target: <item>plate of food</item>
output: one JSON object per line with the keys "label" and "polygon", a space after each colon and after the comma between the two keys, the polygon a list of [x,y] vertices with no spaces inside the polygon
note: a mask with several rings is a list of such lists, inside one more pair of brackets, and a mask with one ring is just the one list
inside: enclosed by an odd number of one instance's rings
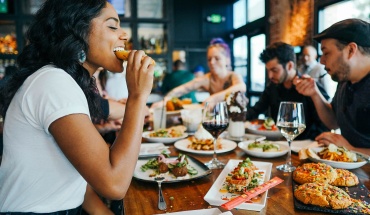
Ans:
{"label": "plate of food", "polygon": [[238,146],[240,148],[247,154],[255,157],[266,158],[270,158],[279,157],[284,155],[289,151],[289,147],[288,146],[285,142],[281,141],[275,141],[277,142],[264,140],[265,141],[244,141],[239,143]]}
{"label": "plate of food", "polygon": [[143,132],[142,137],[148,141],[149,142],[163,143],[165,144],[172,143],[178,140],[186,138],[189,134],[185,132],[186,128],[183,126],[175,126],[165,129],[160,129],[153,131],[149,131]]}
{"label": "plate of food", "polygon": [[364,165],[370,161],[369,156],[355,151],[348,150],[344,147],[338,147],[331,143],[328,147],[321,147],[307,148],[306,151],[308,157],[311,161],[325,163],[335,168],[349,169],[353,169],[358,168]]}
{"label": "plate of food", "polygon": [[[174,145],[176,149],[183,151],[192,153],[197,154],[205,154],[212,155],[214,152],[213,139],[198,140],[192,136],[188,138],[176,141]],[[220,137],[217,141],[217,146],[216,153],[223,153],[228,152],[234,150],[237,146],[237,144],[233,141],[221,138]]]}
{"label": "plate of food", "polygon": [[[252,161],[248,157],[244,160],[238,160],[230,159],[229,161],[203,199],[212,205],[219,206],[242,194],[242,191],[251,189],[269,180],[271,175],[272,163],[268,162],[264,162]],[[240,204],[235,208],[242,209],[258,211],[262,210],[266,204],[267,194],[268,190],[262,194],[256,197],[245,203]],[[240,175],[241,168],[243,168],[243,172],[248,174]],[[239,167],[242,165],[243,167]]]}
{"label": "plate of food", "polygon": [[164,154],[159,154],[161,155],[155,157],[143,159],[138,160],[135,168],[133,177],[139,180],[156,183],[154,178],[159,175],[165,178],[162,183],[169,183],[192,180],[203,177],[208,175],[213,172],[206,166],[201,162],[194,158],[193,157],[181,154],[177,157],[168,157]]}
{"label": "plate of food", "polygon": [[246,132],[263,136],[266,136],[267,139],[272,140],[278,140],[283,138],[283,137],[279,130],[276,126],[274,121],[272,118],[268,118],[264,120],[247,121],[245,124],[245,126]]}

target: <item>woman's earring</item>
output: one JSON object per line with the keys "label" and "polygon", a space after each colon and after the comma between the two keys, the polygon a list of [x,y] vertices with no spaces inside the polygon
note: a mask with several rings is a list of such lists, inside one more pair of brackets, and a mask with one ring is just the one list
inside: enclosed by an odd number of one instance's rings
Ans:
{"label": "woman's earring", "polygon": [[81,64],[83,64],[86,60],[86,54],[84,50],[81,50],[78,54],[78,59]]}

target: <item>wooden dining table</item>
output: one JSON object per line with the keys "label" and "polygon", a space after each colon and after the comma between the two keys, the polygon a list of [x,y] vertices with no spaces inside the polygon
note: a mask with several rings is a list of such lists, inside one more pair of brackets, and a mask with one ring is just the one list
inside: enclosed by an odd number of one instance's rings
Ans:
{"label": "wooden dining table", "polygon": [[[188,181],[184,181],[173,183],[168,183],[162,184],[162,188],[165,200],[167,203],[167,210],[163,211],[158,209],[158,188],[157,183],[153,183],[141,180],[133,179],[124,200],[124,210],[126,215],[143,215],[162,214],[183,211],[195,210],[213,208],[219,208],[220,211],[224,212],[228,211],[218,206],[214,206],[205,201],[204,197],[210,189],[223,169],[214,169],[210,175],[200,178]],[[237,148],[231,151],[217,155],[218,159],[225,163],[232,159],[243,160],[248,157],[253,161],[272,162],[271,178],[276,176],[284,180],[282,183],[268,190],[267,201],[265,207],[260,211],[255,211],[240,209],[232,209],[231,212],[234,215],[259,214],[279,214],[283,215],[296,214],[309,215],[328,214],[306,210],[299,210],[294,207],[292,183],[292,173],[285,173],[276,169],[276,166],[286,163],[286,155],[273,158],[260,158],[247,155],[244,151],[237,147]],[[370,188],[370,164],[369,163],[359,168],[351,170],[368,189]],[[171,152],[170,156],[176,156],[180,153],[187,154],[204,163],[209,161],[212,157],[212,155],[193,154],[180,151],[175,148],[173,144],[169,144],[169,149]],[[310,161],[304,160],[300,160],[297,153],[292,152],[292,162],[295,167]]]}

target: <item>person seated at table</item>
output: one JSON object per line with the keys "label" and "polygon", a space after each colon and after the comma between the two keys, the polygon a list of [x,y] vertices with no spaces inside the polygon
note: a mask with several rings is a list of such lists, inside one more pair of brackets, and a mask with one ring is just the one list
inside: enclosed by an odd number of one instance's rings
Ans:
{"label": "person seated at table", "polygon": [[300,75],[306,74],[312,77],[313,77],[317,84],[324,88],[324,89],[330,98],[328,99],[330,100],[333,98],[336,88],[337,83],[332,80],[331,79],[324,67],[324,65],[320,64],[317,60],[317,52],[316,48],[311,45],[308,45],[303,48],[302,56],[303,64],[299,66],[298,71]]}
{"label": "person seated at table", "polygon": [[348,19],[336,23],[313,38],[320,43],[323,54],[320,61],[325,67],[332,79],[338,83],[337,91],[331,103],[325,100],[315,84],[312,78],[305,77],[305,79],[296,78],[294,81],[297,91],[312,98],[321,120],[331,129],[335,129],[340,128],[342,134],[337,134],[329,132],[324,132],[316,137],[317,141],[326,145],[333,143],[339,146],[343,146],[350,150],[359,151],[369,155],[370,153],[370,53],[370,23],[359,19]]}
{"label": "person seated at table", "polygon": [[[291,101],[303,103],[305,113],[306,127],[305,131],[296,138],[299,139],[314,139],[319,134],[328,130],[320,120],[315,109],[313,102],[310,97],[299,94],[292,82],[295,76],[297,76],[296,63],[296,57],[293,46],[282,42],[276,42],[267,47],[260,55],[260,60],[265,64],[270,82],[266,87],[257,103],[252,107],[248,109],[246,119],[249,120],[257,119],[259,114],[269,111],[268,115],[276,121],[277,118],[280,102],[285,101]],[[326,92],[320,87],[321,92],[328,98]]]}
{"label": "person seated at table", "polygon": [[119,200],[124,198],[130,185],[140,149],[146,102],[153,85],[154,67],[151,63],[152,59],[142,51],[131,51],[127,62],[127,84],[130,93],[128,97],[122,126],[113,145],[109,148],[92,123],[92,118],[101,116],[100,101],[92,74],[100,67],[116,72],[123,72],[123,62],[115,56],[114,49],[123,47],[128,38],[120,26],[119,17],[113,6],[105,0],[46,0],[36,15],[26,34],[28,43],[18,57],[19,70],[0,84],[0,113],[4,118],[4,152],[0,169],[0,213],[9,214],[79,214],[86,190],[87,183],[100,195],[108,199]]}
{"label": "person seated at table", "polygon": [[[185,94],[199,89],[210,93],[210,97],[209,97],[202,103],[214,101],[215,102],[220,101],[224,101],[225,97],[228,93],[237,91],[246,92],[246,86],[241,75],[235,73],[229,69],[231,63],[229,46],[220,38],[216,38],[211,41],[209,46],[207,49],[207,54],[208,66],[210,69],[209,73],[202,76],[180,86],[175,88],[168,93],[167,94],[164,99],[165,102],[170,99],[174,97],[179,97]],[[154,107],[163,105],[163,100],[152,105]]]}
{"label": "person seated at table", "polygon": [[[194,79],[194,76],[190,71],[186,70],[186,66],[184,62],[180,60],[176,60],[173,64],[173,69],[172,73],[168,74],[166,74],[163,80],[163,85],[162,83],[161,90],[163,94],[167,93],[176,87],[177,87]],[[195,97],[195,93],[196,92],[192,91],[188,93],[181,96],[180,99],[190,98],[192,101],[192,103],[197,103],[197,101]]]}
{"label": "person seated at table", "polygon": [[198,65],[192,70],[194,71],[192,71],[195,78],[197,78],[203,76],[205,74],[205,70],[203,66],[202,65]]}

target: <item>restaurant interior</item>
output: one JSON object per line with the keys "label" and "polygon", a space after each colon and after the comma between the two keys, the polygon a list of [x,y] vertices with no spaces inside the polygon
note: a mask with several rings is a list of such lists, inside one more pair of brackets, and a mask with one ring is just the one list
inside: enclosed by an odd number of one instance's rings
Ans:
{"label": "restaurant interior", "polygon": [[[257,122],[243,122],[242,136],[233,137],[227,134],[231,130],[212,136],[227,146],[216,153],[216,149],[200,152],[189,148],[185,140],[199,131],[197,125],[195,130],[185,136],[173,138],[153,138],[144,134],[155,130],[153,111],[151,110],[150,120],[144,127],[142,155],[138,159],[137,168],[126,196],[123,201],[119,201],[117,208],[113,209],[118,202],[104,199],[104,203],[116,214],[136,215],[163,214],[185,215],[194,214],[210,215],[227,214],[241,215],[254,214],[370,214],[370,164],[369,155],[359,154],[363,160],[355,165],[340,165],[332,162],[333,167],[348,169],[358,177],[359,183],[354,187],[345,188],[352,198],[358,200],[357,206],[338,210],[304,204],[292,194],[299,184],[292,177],[292,173],[276,170],[277,166],[286,164],[288,155],[295,168],[310,161],[317,162],[323,161],[315,157],[301,158],[301,150],[318,143],[311,140],[297,140],[288,145],[286,140],[278,130],[269,132],[251,129],[266,122],[264,114],[259,115]],[[165,76],[174,72],[173,63],[177,60],[184,62],[186,70],[191,72],[198,67],[203,67],[206,74],[209,70],[207,63],[207,49],[212,39],[221,37],[231,49],[231,70],[242,77],[246,87],[247,109],[256,104],[269,82],[265,65],[260,60],[260,54],[270,44],[281,41],[292,45],[299,65],[302,61],[303,46],[312,45],[318,50],[318,59],[322,55],[319,44],[313,40],[313,36],[339,21],[350,18],[357,18],[370,22],[370,0],[108,0],[115,8],[119,16],[121,26],[129,36],[125,49],[143,50],[156,61],[153,88],[147,102],[148,107],[157,102],[163,101],[164,94],[161,89]],[[45,0],[0,0],[0,81],[4,76],[8,68],[15,66],[17,57],[27,43],[24,36],[36,12]],[[240,195],[229,194],[227,189],[223,188],[224,178],[240,161],[251,159],[260,171],[262,183],[277,178],[282,180],[271,186],[268,191],[248,200],[235,198]],[[173,157],[186,154],[192,167],[197,171],[197,175],[180,178],[171,177],[161,181],[162,198],[166,203],[166,208],[160,207],[157,181],[140,170],[155,153],[155,159],[164,150]],[[171,112],[167,110],[160,120],[159,127],[164,120],[165,127],[183,125],[189,129],[191,125],[185,123],[185,114],[180,110]],[[250,151],[246,145],[251,142],[268,140],[279,145],[280,149],[271,155]],[[218,159],[226,164],[225,168],[209,170],[204,164],[217,155]],[[190,110],[196,110],[209,95],[207,92],[196,91],[198,103],[187,106]],[[0,115],[0,165],[3,146],[3,119]],[[239,199],[239,203],[229,208],[223,205],[233,199]],[[334,93],[337,85],[331,87]]]}

